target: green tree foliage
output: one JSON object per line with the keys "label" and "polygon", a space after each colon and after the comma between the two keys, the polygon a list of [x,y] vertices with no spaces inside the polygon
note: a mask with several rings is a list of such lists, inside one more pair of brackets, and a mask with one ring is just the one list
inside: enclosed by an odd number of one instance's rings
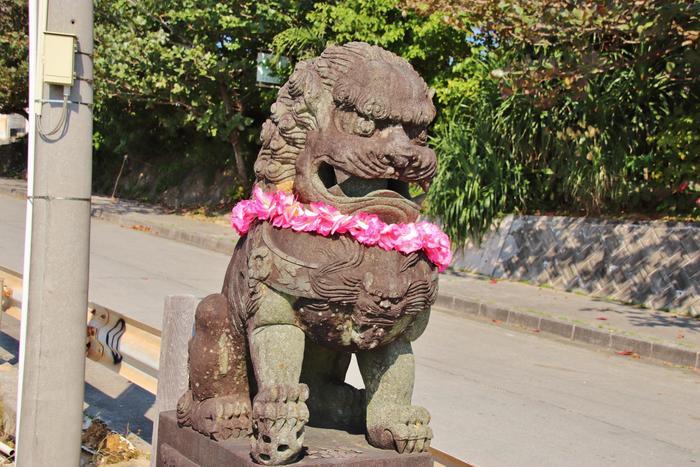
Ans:
{"label": "green tree foliage", "polygon": [[[96,54],[97,128],[96,143],[105,157],[97,162],[101,173],[116,174],[123,153],[143,153],[146,146],[164,153],[177,153],[173,165],[190,166],[197,162],[209,163],[220,154],[233,154],[228,158],[218,157],[220,166],[236,166],[239,180],[247,180],[250,166],[257,151],[257,136],[277,89],[261,87],[254,81],[257,52],[275,49],[296,60],[319,54],[328,43],[363,40],[381,45],[411,59],[420,72],[430,77],[443,73],[447,68],[435,67],[436,63],[446,64],[465,42],[469,34],[446,25],[438,15],[426,19],[412,12],[399,9],[395,0],[323,2],[268,1],[224,3],[205,0],[164,2],[123,0],[96,0]],[[230,148],[227,152],[219,143],[228,143]]]}
{"label": "green tree foliage", "polygon": [[27,116],[26,112],[28,91],[28,10],[27,3],[21,0],[0,0],[0,113],[18,113]]}
{"label": "green tree foliage", "polygon": [[[256,86],[255,75],[257,53],[266,49],[286,18],[284,12],[292,2],[264,1],[219,2],[207,0],[145,1],[123,0],[96,0],[95,17],[97,45],[95,58],[98,126],[101,138],[110,138],[109,132],[120,134],[120,146],[147,141],[148,135],[153,135],[151,141],[169,139],[188,146],[193,144],[216,150],[214,139],[228,144],[230,157],[223,161],[235,166],[239,181],[246,186],[249,181],[250,152],[245,145],[254,144],[259,118],[270,102],[273,92]],[[134,120],[124,123],[125,117]]]}
{"label": "green tree foliage", "polygon": [[357,41],[362,41],[381,46],[409,60],[426,81],[434,87],[454,74],[449,64],[470,53],[471,47],[467,42],[472,33],[453,28],[443,20],[444,15],[439,12],[428,15],[420,15],[410,9],[402,8],[397,0],[343,0],[332,2],[310,2],[305,5],[300,4],[293,16],[294,20],[292,25],[275,36],[272,46],[275,51],[297,60],[309,58],[318,55],[329,45]]}

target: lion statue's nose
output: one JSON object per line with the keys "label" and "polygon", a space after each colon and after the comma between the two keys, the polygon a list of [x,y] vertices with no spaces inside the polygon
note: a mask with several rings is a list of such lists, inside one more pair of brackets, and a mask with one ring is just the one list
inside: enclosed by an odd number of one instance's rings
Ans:
{"label": "lion statue's nose", "polygon": [[436,156],[434,151],[428,147],[415,144],[409,140],[405,133],[394,132],[391,144],[386,145],[383,152],[383,159],[399,172],[406,176],[411,176],[413,172],[419,173],[424,177],[433,175],[433,170],[436,166]]}
{"label": "lion statue's nose", "polygon": [[385,155],[385,160],[389,161],[391,166],[395,168],[399,176],[418,180],[430,179],[434,176],[437,164],[436,156],[433,150],[427,147],[410,144],[410,145],[399,147],[395,147]]}
{"label": "lion statue's nose", "polygon": [[400,170],[414,164],[414,162],[418,160],[418,155],[407,150],[398,153],[394,152],[390,153],[385,156],[390,162],[393,167]]}

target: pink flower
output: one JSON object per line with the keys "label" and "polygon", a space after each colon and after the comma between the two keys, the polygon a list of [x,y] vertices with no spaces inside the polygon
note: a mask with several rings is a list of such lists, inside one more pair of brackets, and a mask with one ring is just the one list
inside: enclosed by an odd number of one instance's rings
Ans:
{"label": "pink flower", "polygon": [[354,223],[349,228],[350,235],[361,243],[369,246],[376,245],[380,238],[382,229],[386,226],[376,215],[359,212],[354,217]]}
{"label": "pink flower", "polygon": [[435,264],[438,268],[439,272],[443,272],[450,265],[452,258],[452,252],[450,248],[438,248],[434,249],[424,249],[425,253],[429,260]]}
{"label": "pink flower", "polygon": [[424,247],[431,248],[438,248],[446,246],[449,247],[449,238],[443,233],[439,227],[429,222],[422,221],[415,224],[418,231],[421,237]]}
{"label": "pink flower", "polygon": [[340,215],[335,217],[333,222],[333,226],[331,230],[331,234],[342,234],[347,233],[354,223],[354,217],[350,215],[344,215]]}
{"label": "pink flower", "polygon": [[286,193],[282,191],[278,191],[272,195],[271,203],[274,207],[273,214],[278,215],[282,214],[289,208],[296,204],[299,204],[295,199],[293,195]]}
{"label": "pink flower", "polygon": [[336,208],[321,202],[315,202],[306,207],[298,202],[293,195],[282,191],[266,192],[256,185],[251,199],[241,201],[232,209],[231,220],[232,227],[242,235],[246,234],[256,220],[268,221],[274,226],[280,228],[290,228],[295,231],[314,232],[324,236],[336,234],[349,234],[359,243],[370,246],[375,245],[387,251],[396,251],[406,254],[423,250],[430,261],[434,263],[443,272],[451,263],[452,255],[449,237],[436,225],[426,222],[403,224],[386,224],[376,215],[359,212],[353,215],[344,215]]}
{"label": "pink flower", "polygon": [[319,214],[306,208],[301,207],[301,213],[296,217],[291,220],[290,225],[293,230],[298,231],[311,232],[315,232],[320,218]]}
{"label": "pink flower", "polygon": [[346,232],[352,218],[349,216],[342,215],[338,209],[324,203],[316,202],[310,204],[311,211],[319,216],[316,219],[315,232],[324,236],[328,236],[337,233],[342,233]]}
{"label": "pink flower", "polygon": [[394,244],[394,249],[406,254],[421,250],[423,247],[423,241],[419,232],[415,224],[412,223],[408,224],[397,224],[394,230],[396,237]]}
{"label": "pink flower", "polygon": [[274,194],[268,192],[264,192],[257,184],[253,189],[253,196],[250,207],[248,209],[255,213],[256,217],[260,220],[268,220],[277,207],[274,202]]}
{"label": "pink flower", "polygon": [[293,202],[290,204],[284,205],[276,204],[276,211],[271,220],[273,226],[281,228],[292,228],[295,219],[303,218],[303,208],[299,203]]}
{"label": "pink flower", "polygon": [[452,258],[451,243],[448,236],[435,225],[424,221],[416,223],[416,227],[420,233],[422,239],[423,249],[430,260],[438,266],[439,272],[445,270],[449,265]]}
{"label": "pink flower", "polygon": [[231,217],[231,225],[241,236],[247,233],[251,224],[256,218],[255,214],[250,209],[251,200],[245,200],[236,204],[232,210]]}
{"label": "pink flower", "polygon": [[388,251],[394,250],[398,240],[400,234],[398,224],[385,224],[380,233],[380,237],[377,243],[377,246]]}

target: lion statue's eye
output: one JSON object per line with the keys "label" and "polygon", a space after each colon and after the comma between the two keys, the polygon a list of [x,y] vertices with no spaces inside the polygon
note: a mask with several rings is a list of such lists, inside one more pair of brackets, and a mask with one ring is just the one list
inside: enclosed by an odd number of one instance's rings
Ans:
{"label": "lion statue's eye", "polygon": [[375,129],[375,121],[360,117],[356,120],[355,129],[356,134],[363,136],[370,136],[374,133]]}
{"label": "lion statue's eye", "polygon": [[423,146],[427,145],[428,137],[427,130],[424,128],[419,128],[413,127],[411,128],[406,128],[406,131],[413,143],[419,145]]}
{"label": "lion statue's eye", "polygon": [[427,131],[426,129],[422,129],[418,135],[417,134],[416,141],[417,143],[422,145],[426,145],[428,140],[428,136]]}

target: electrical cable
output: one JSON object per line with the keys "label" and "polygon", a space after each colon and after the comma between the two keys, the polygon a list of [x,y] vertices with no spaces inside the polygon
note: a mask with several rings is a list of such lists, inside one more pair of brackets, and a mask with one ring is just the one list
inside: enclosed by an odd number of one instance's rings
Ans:
{"label": "electrical cable", "polygon": [[54,128],[47,132],[43,128],[41,121],[42,117],[41,115],[37,115],[36,121],[37,127],[37,131],[43,136],[50,136],[55,134],[64,127],[67,121],[68,109],[68,99],[70,95],[71,86],[64,86],[63,99],[61,114],[59,119],[57,123]]}

